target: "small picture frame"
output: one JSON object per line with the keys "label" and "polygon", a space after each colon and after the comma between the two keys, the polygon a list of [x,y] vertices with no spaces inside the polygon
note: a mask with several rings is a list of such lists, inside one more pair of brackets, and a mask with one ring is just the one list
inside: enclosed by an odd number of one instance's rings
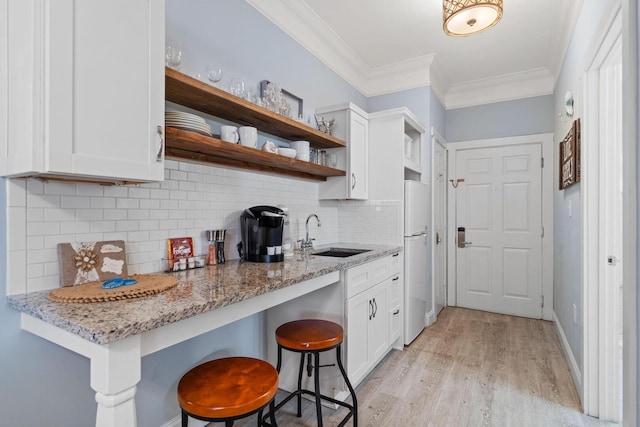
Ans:
{"label": "small picture frame", "polygon": [[580,181],[581,176],[580,165],[580,148],[581,144],[580,137],[580,119],[575,119],[570,130],[564,139],[560,142],[559,149],[559,189],[562,190]]}
{"label": "small picture frame", "polygon": [[[294,119],[298,118],[303,117],[303,99],[298,97],[287,91],[281,88],[282,95],[285,100],[290,106],[290,117]],[[264,80],[260,82],[260,95],[263,99],[267,85],[270,83],[268,80]]]}

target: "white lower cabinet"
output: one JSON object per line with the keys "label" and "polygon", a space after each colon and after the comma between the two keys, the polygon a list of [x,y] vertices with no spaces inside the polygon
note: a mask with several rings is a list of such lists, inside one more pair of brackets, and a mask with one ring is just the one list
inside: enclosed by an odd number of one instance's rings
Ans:
{"label": "white lower cabinet", "polygon": [[[393,342],[399,337],[401,322],[396,322],[393,318],[400,318],[401,306],[392,306],[396,301],[394,296],[399,285],[400,279],[399,263],[394,255],[377,260],[350,269],[345,272],[345,286],[347,297],[345,304],[346,362],[348,375],[355,388],[389,351]],[[393,314],[397,309],[397,314]]]}
{"label": "white lower cabinet", "polygon": [[8,11],[6,38],[0,36],[0,45],[7,49],[0,56],[8,62],[8,68],[0,72],[0,87],[10,88],[6,101],[0,104],[0,123],[6,119],[8,129],[0,134],[0,176],[38,176],[49,178],[118,182],[162,181],[164,177],[164,0],[55,0],[0,0],[0,8]]}

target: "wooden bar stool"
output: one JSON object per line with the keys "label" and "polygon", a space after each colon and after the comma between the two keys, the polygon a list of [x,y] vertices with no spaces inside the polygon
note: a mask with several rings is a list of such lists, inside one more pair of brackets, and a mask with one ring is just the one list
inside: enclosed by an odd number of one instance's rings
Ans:
{"label": "wooden bar stool", "polygon": [[[323,426],[321,401],[322,399],[347,408],[349,412],[337,426],[344,426],[353,415],[353,426],[357,427],[357,400],[355,392],[351,385],[341,361],[341,345],[344,335],[342,327],[334,322],[316,319],[304,319],[286,323],[278,327],[276,331],[276,339],[278,346],[277,371],[280,372],[282,360],[282,348],[301,354],[297,389],[275,406],[275,412],[294,397],[297,397],[297,416],[301,417],[301,399],[303,394],[314,396],[315,400],[318,426]],[[352,405],[321,394],[319,376],[320,360],[319,353],[336,348],[337,364],[352,397]],[[307,360],[307,370],[308,376],[314,375],[314,392],[302,388],[302,380],[305,361],[305,355]],[[313,363],[311,359],[313,355]]]}
{"label": "wooden bar stool", "polygon": [[[265,407],[270,406],[270,414],[275,413],[274,400],[278,385],[278,374],[271,364],[262,360],[245,357],[230,357],[215,360],[198,365],[183,375],[178,385],[177,392],[179,404],[182,410],[182,427],[188,427],[188,416],[201,420],[211,422],[224,422],[227,427],[233,426],[234,420],[258,413],[258,427],[268,424],[262,420],[262,414]],[[270,415],[270,425],[276,426],[274,415]]]}

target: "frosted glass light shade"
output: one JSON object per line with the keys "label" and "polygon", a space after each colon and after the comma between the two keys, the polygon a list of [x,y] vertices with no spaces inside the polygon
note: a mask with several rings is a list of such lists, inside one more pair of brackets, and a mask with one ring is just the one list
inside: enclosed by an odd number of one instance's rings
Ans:
{"label": "frosted glass light shade", "polygon": [[443,28],[445,33],[452,36],[466,36],[482,32],[496,25],[501,18],[503,13],[503,0],[443,0]]}

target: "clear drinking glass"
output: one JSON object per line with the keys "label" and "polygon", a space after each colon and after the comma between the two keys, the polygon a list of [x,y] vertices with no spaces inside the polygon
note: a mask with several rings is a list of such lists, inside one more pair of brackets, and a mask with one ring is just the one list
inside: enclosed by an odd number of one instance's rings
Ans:
{"label": "clear drinking glass", "polygon": [[223,73],[222,67],[218,64],[210,64],[212,65],[207,65],[205,72],[208,80],[212,82],[212,83],[216,83],[220,81],[222,79]]}
{"label": "clear drinking glass", "polygon": [[245,98],[245,88],[244,81],[240,78],[233,78],[231,81],[230,92],[231,94],[241,98]]}
{"label": "clear drinking glass", "polygon": [[179,44],[175,43],[171,44],[167,43],[165,49],[165,62],[167,66],[173,69],[178,69],[181,63],[182,52]]}

